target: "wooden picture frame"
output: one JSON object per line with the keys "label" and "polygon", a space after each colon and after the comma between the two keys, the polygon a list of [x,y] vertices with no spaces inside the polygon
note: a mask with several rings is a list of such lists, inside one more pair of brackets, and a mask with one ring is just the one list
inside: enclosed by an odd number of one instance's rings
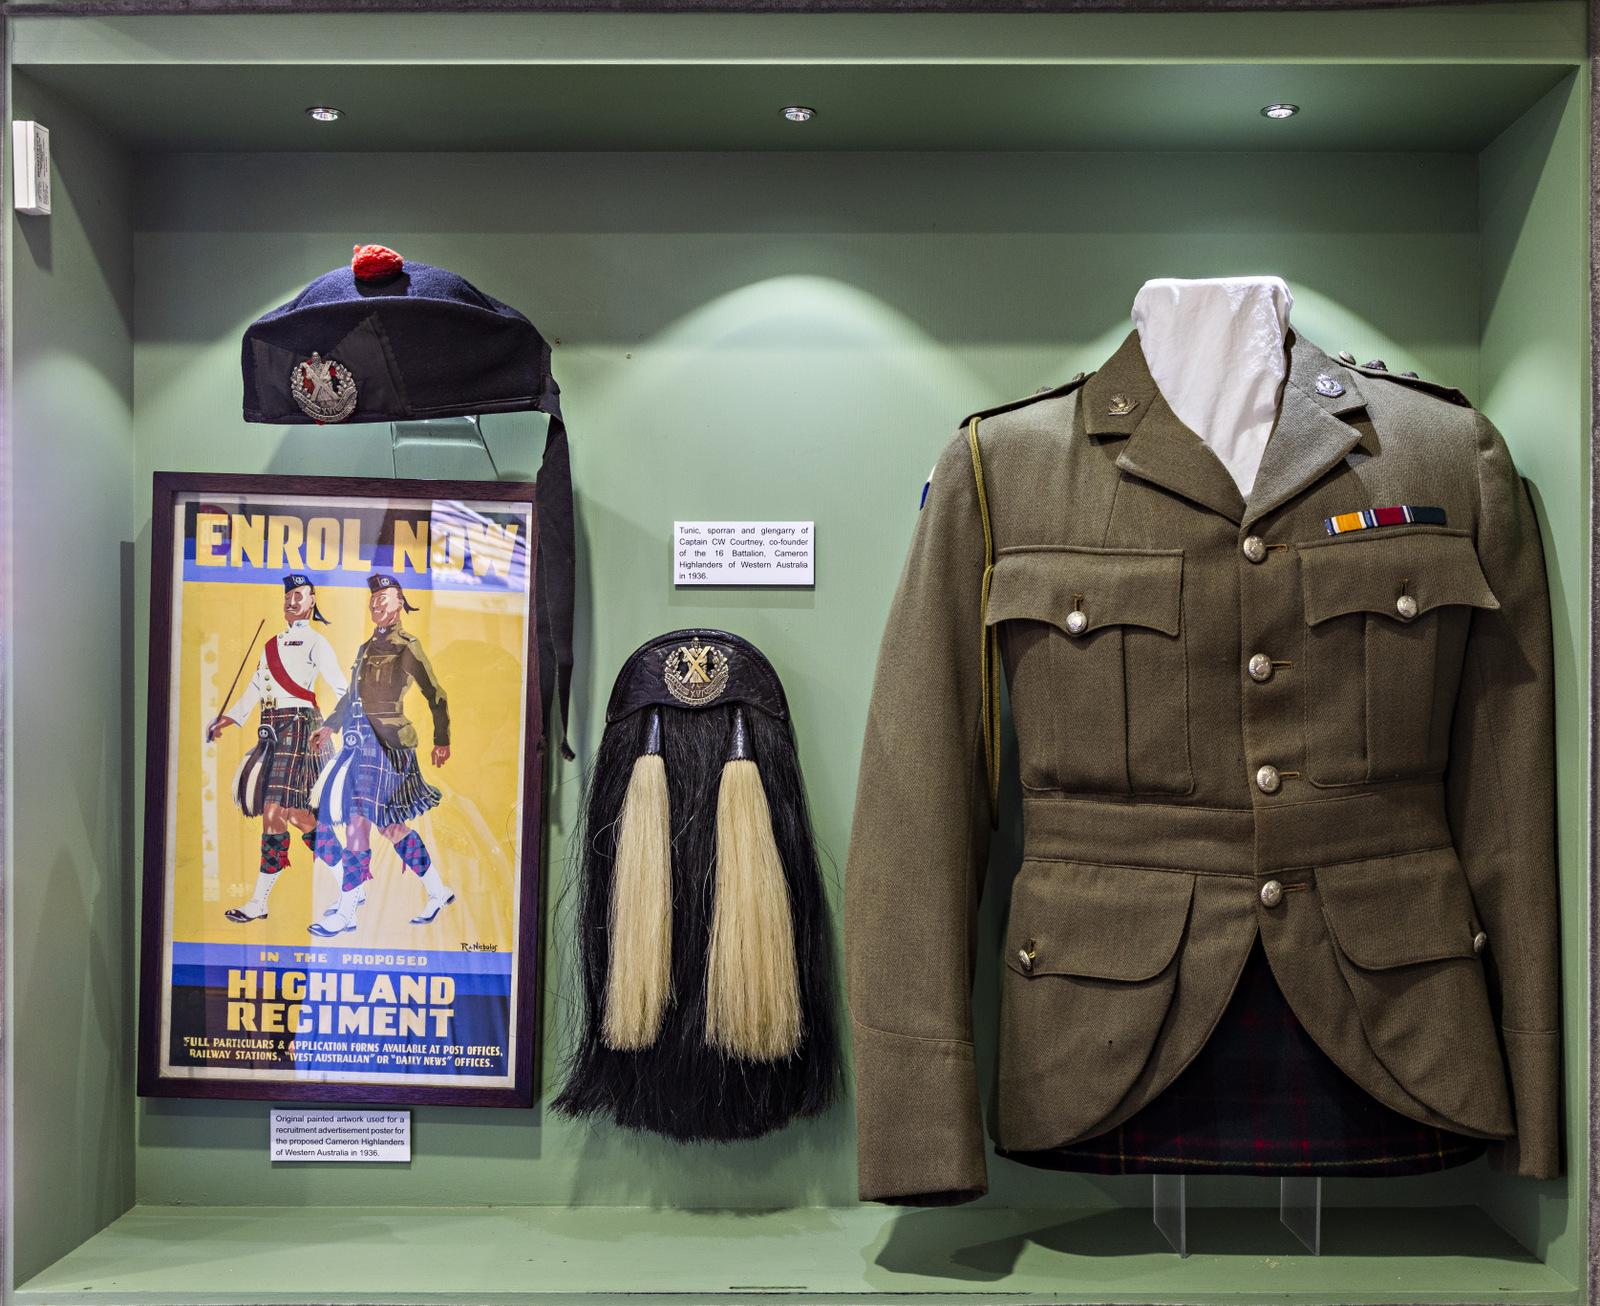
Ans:
{"label": "wooden picture frame", "polygon": [[537,518],[532,483],[155,473],[153,498],[138,1090],[141,1095],[349,1103],[531,1106],[537,1069],[544,737],[536,631]]}

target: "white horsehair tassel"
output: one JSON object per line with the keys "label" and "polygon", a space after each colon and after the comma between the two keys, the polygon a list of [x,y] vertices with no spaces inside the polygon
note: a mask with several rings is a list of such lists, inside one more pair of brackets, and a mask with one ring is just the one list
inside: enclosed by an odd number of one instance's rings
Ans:
{"label": "white horsehair tassel", "polygon": [[672,926],[670,810],[665,766],[661,751],[660,711],[652,708],[646,720],[644,748],[634,765],[619,819],[609,907],[609,962],[602,1038],[606,1045],[617,1050],[637,1050],[651,1046],[659,1035],[671,991],[671,946]]}
{"label": "white horsehair tassel", "polygon": [[797,1050],[801,1035],[798,968],[788,888],[761,776],[753,759],[742,709],[735,709],[731,750],[720,780],[717,809],[715,892],[707,977],[706,1039],[731,1055],[752,1060],[776,1060]]}

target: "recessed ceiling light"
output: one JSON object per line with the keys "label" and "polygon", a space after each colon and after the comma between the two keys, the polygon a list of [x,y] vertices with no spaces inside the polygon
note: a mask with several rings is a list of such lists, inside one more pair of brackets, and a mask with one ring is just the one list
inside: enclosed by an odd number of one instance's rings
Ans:
{"label": "recessed ceiling light", "polygon": [[314,105],[306,108],[304,112],[313,119],[319,122],[335,122],[343,116],[343,111],[336,107],[324,105]]}
{"label": "recessed ceiling light", "polygon": [[792,105],[782,108],[782,116],[789,121],[799,123],[808,122],[816,116],[816,111],[812,108],[801,105]]}
{"label": "recessed ceiling light", "polygon": [[1300,106],[1292,103],[1273,103],[1263,107],[1259,112],[1264,116],[1271,119],[1284,119],[1294,116],[1300,111]]}

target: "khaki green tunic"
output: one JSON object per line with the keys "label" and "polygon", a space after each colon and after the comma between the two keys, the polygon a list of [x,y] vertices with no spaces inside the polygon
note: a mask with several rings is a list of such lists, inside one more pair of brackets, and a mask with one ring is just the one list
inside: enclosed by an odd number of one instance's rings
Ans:
{"label": "khaki green tunic", "polygon": [[[974,968],[1002,965],[991,1133],[1003,1150],[1041,1150],[1106,1132],[1163,1092],[1201,1047],[1224,1009],[1257,934],[1293,1011],[1330,1058],[1373,1097],[1413,1119],[1495,1141],[1491,1161],[1519,1175],[1557,1175],[1559,1075],[1551,616],[1537,520],[1500,433],[1453,391],[1337,360],[1295,334],[1281,409],[1247,502],[1215,453],[1170,412],[1132,335],[1091,378],[984,415],[950,442],[937,465],[884,633],[868,720],[846,879],[846,952],[856,1060],[860,1187],[863,1198],[934,1203],[979,1195],[987,1178],[973,1048]],[[993,632],[1014,715],[1025,831],[1002,957],[976,954],[975,919],[990,842],[995,682],[986,687],[985,626]],[[1329,534],[1326,517],[1397,503],[1443,507],[1447,519]]]}
{"label": "khaki green tunic", "polygon": [[352,684],[327,718],[328,727],[341,729],[348,715],[351,693],[358,693],[363,710],[380,742],[393,747],[417,748],[419,739],[416,729],[404,711],[404,698],[409,687],[414,683],[430,708],[433,722],[433,744],[437,747],[450,745],[448,699],[418,638],[397,622],[393,626],[378,628],[358,652],[356,665],[358,669]]}

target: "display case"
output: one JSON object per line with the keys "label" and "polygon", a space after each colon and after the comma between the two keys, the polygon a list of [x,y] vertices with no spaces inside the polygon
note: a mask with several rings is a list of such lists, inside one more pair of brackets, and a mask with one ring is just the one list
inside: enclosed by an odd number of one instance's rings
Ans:
{"label": "display case", "polygon": [[[738,12],[762,6],[481,5],[478,11],[316,7],[11,3],[5,21],[9,116],[50,129],[54,211],[7,223],[5,325],[5,1298],[16,1303],[611,1300],[1244,1301],[1590,1301],[1591,92],[1585,3],[1530,3],[1332,7],[1262,4],[1237,13],[1128,5],[850,6],[848,12]],[[1327,1180],[1320,1257],[1279,1225],[1275,1181],[1191,1177],[1188,1258],[1174,1256],[1152,1223],[1149,1178],[1069,1176],[990,1160],[991,1191],[972,1205],[919,1210],[858,1203],[851,1105],[758,1142],[696,1148],[569,1123],[549,1111],[575,1024],[571,834],[615,667],[653,632],[705,625],[738,631],[773,659],[789,691],[817,837],[837,904],[875,651],[929,468],[964,414],[1095,368],[1126,333],[1133,294],[1147,277],[1261,273],[1290,282],[1296,326],[1322,345],[1460,387],[1506,436],[1540,519],[1554,613],[1566,1140],[1561,1180],[1512,1179],[1481,1163],[1429,1177]],[[240,338],[247,324],[368,240],[456,270],[528,312],[551,339],[571,437],[579,540],[573,760],[549,765],[539,1091],[532,1109],[417,1107],[409,1165],[272,1164],[266,1102],[137,1098],[133,1072],[154,472],[391,476],[396,466],[387,427],[251,426],[240,417]],[[669,551],[675,519],[815,521],[814,587],[675,588]],[[979,1072],[989,1075],[1004,886],[1019,856],[1013,764],[979,935]],[[535,478],[543,419],[487,415],[481,426],[501,478]],[[462,478],[461,449],[416,447],[407,475]]]}

